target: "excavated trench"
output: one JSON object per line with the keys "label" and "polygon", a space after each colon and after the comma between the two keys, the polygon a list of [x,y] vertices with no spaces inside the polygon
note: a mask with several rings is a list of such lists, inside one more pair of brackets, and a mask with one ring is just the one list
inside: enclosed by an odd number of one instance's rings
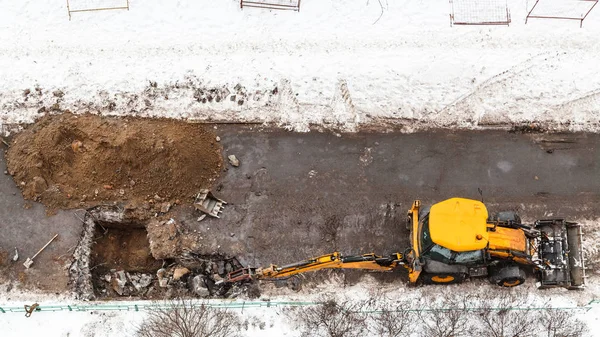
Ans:
{"label": "excavated trench", "polygon": [[186,249],[195,238],[187,232],[172,219],[162,220],[141,220],[129,215],[134,213],[115,207],[102,206],[88,209],[85,216],[82,236],[74,254],[74,261],[69,270],[72,288],[78,298],[87,300],[98,299],[138,298],[143,299],[158,299],[182,297],[234,297],[247,290],[247,286],[233,287],[216,283],[230,272],[242,267],[236,259],[219,254],[206,254],[201,251]]}

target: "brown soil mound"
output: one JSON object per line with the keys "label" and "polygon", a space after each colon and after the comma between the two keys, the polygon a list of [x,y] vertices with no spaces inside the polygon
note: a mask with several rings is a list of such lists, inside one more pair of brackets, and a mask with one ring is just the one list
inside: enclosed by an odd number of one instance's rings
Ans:
{"label": "brown soil mound", "polygon": [[85,115],[62,114],[44,117],[14,138],[7,154],[8,170],[22,190],[25,198],[40,201],[50,208],[66,208],[85,207],[109,201],[127,201],[136,203],[146,201],[150,203],[172,201],[191,202],[193,196],[200,188],[209,188],[222,170],[221,146],[215,141],[215,135],[200,125],[165,119],[114,118]]}

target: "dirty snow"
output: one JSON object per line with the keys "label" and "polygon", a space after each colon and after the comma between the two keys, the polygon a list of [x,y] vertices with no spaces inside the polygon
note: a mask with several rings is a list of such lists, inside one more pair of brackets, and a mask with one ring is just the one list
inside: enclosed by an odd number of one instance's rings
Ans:
{"label": "dirty snow", "polygon": [[[362,282],[353,286],[344,286],[344,281],[340,278],[332,277],[330,281],[317,286],[304,289],[297,293],[287,289],[265,290],[260,300],[246,300],[250,301],[296,301],[303,302],[318,301],[321,295],[329,295],[339,299],[350,298],[356,300],[364,300],[385,294],[378,299],[391,301],[410,298],[417,299],[425,293],[442,295],[446,291],[460,290],[465,296],[490,292],[512,291],[529,298],[530,303],[539,304],[540,308],[548,301],[551,307],[560,308],[570,308],[589,305],[590,299],[600,295],[600,286],[596,280],[584,291],[571,291],[560,289],[537,290],[531,279],[526,284],[513,289],[503,289],[489,284],[483,280],[452,286],[428,286],[416,288],[407,288],[402,280],[389,284],[382,284],[367,275]],[[24,317],[24,313],[12,313],[0,314],[0,326],[3,326],[3,336],[20,336],[34,334],[40,331],[53,336],[133,336],[136,328],[146,317],[145,311],[90,311],[86,312],[36,312],[29,318]],[[240,316],[242,322],[248,321],[247,329],[243,328],[240,333],[245,336],[299,336],[294,323],[289,321],[281,312],[282,308],[265,306],[229,309]],[[0,300],[0,307],[30,305],[35,301],[43,305],[73,304],[88,305],[95,302],[78,302],[64,298],[58,299],[51,296],[29,292],[25,294],[12,294],[9,300],[4,294]],[[572,311],[575,316],[585,322],[590,329],[591,336],[600,336],[600,303],[590,305],[590,311],[578,310]],[[101,302],[102,305],[143,303],[144,302]],[[231,303],[231,300],[212,300],[213,303]],[[245,301],[239,298],[238,302]]]}
{"label": "dirty snow", "polygon": [[[228,0],[170,1],[130,1],[130,10],[74,13],[69,21],[65,2],[22,1],[4,1],[0,15],[0,73],[0,121],[6,132],[13,123],[30,123],[43,112],[65,110],[116,115],[160,116],[195,120],[269,122],[300,131],[308,129],[309,124],[332,126],[353,130],[361,124],[382,122],[405,125],[405,131],[434,126],[474,128],[535,121],[557,129],[600,131],[600,116],[595,112],[600,106],[600,64],[596,61],[600,38],[599,10],[592,11],[580,29],[577,21],[535,19],[524,25],[526,12],[534,1],[508,0],[512,19],[511,26],[481,27],[449,26],[450,6],[446,0],[405,0],[383,1],[383,15],[378,1],[334,0],[304,0],[300,12],[282,12],[248,8],[241,10],[238,1]],[[72,0],[71,5],[85,5],[85,0]],[[119,1],[96,0],[90,2],[113,4]]]}

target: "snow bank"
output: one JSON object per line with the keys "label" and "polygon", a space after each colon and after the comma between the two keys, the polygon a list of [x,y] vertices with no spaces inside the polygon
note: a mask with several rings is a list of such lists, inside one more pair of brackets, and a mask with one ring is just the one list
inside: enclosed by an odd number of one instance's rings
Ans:
{"label": "snow bank", "polygon": [[600,105],[600,66],[596,57],[600,44],[598,12],[592,11],[580,29],[578,22],[536,19],[524,25],[527,3],[515,0],[508,1],[513,21],[509,27],[449,27],[450,6],[446,0],[406,0],[384,1],[383,15],[378,1],[330,0],[303,0],[301,12],[282,12],[248,8],[241,10],[238,1],[226,0],[170,1],[130,1],[130,10],[74,13],[69,21],[65,2],[21,1],[5,2],[0,13],[0,70],[0,123],[6,127],[14,123],[30,123],[43,112],[64,110],[119,115],[159,116],[197,120],[269,122],[297,130],[307,130],[309,124],[332,126],[352,130],[362,123],[388,123],[406,125],[405,130],[430,127],[453,127],[476,128],[536,121],[554,129],[600,131],[600,115],[595,112]]}
{"label": "snow bank", "polygon": [[[416,304],[423,294],[443,296],[449,292],[459,291],[467,297],[479,294],[511,291],[527,299],[534,307],[542,307],[549,302],[550,306],[556,308],[571,308],[586,306],[591,309],[587,311],[582,309],[570,311],[578,318],[587,323],[592,336],[600,336],[598,321],[600,316],[600,304],[589,304],[589,299],[600,294],[597,283],[583,292],[560,289],[536,290],[532,281],[513,289],[503,289],[483,281],[474,282],[458,285],[443,286],[435,285],[416,288],[407,288],[402,281],[384,284],[366,276],[362,283],[352,286],[345,286],[343,280],[334,278],[329,282],[305,289],[298,293],[285,289],[268,289],[264,291],[261,301],[293,301],[306,302],[322,300],[323,295],[340,299],[365,300],[376,298],[380,301],[395,303],[400,300],[414,299]],[[34,312],[30,318],[25,318],[23,313],[12,313],[0,314],[0,325],[7,336],[19,336],[44,333],[54,336],[134,336],[136,328],[146,317],[146,311],[110,311],[96,310],[81,312],[58,311],[54,312]],[[277,306],[268,307],[264,306],[260,307],[252,306],[228,310],[239,315],[243,324],[241,334],[245,336],[299,336],[299,332],[295,330],[295,322],[290,322]],[[12,295],[10,300],[0,298],[0,307],[31,305],[34,298],[42,305],[94,305],[96,302],[81,302],[34,293]],[[147,304],[148,302],[132,302],[117,301],[97,303],[103,305],[119,305]],[[230,300],[212,300],[217,304],[232,304]]]}

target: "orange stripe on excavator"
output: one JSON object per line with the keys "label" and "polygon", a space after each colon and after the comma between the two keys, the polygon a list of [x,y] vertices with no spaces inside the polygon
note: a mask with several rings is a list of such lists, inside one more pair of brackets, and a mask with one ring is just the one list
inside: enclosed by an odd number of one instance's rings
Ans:
{"label": "orange stripe on excavator", "polygon": [[527,253],[527,245],[526,238],[525,234],[522,229],[518,229],[501,227],[496,227],[494,231],[488,231],[489,238],[488,247],[491,250],[500,250],[517,251],[523,253]]}
{"label": "orange stripe on excavator", "polygon": [[[381,271],[390,271],[402,263],[402,255],[398,253],[394,254],[394,260],[390,259],[388,265],[384,265],[378,264],[376,260],[383,258],[372,253],[358,256],[351,256],[343,257],[338,251],[334,253],[320,256],[312,259],[286,266],[279,267],[275,265],[262,269],[256,271],[257,278],[261,279],[289,277],[301,273],[325,269],[357,269]],[[351,258],[360,259],[366,259],[361,261],[343,261]]]}
{"label": "orange stripe on excavator", "polygon": [[[412,220],[412,228],[411,232],[412,236],[412,254],[414,254],[414,261],[418,261],[420,253],[419,236],[419,212],[421,204],[419,200],[415,200],[409,212]],[[412,265],[408,264],[404,266],[409,270],[409,283],[415,284],[419,277],[421,272],[421,268],[413,268],[417,264]]]}

